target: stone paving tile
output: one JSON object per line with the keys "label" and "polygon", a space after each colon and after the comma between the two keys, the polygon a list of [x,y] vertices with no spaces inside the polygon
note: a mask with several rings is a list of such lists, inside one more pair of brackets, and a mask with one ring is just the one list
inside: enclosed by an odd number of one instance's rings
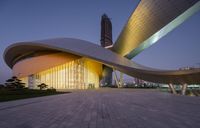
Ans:
{"label": "stone paving tile", "polygon": [[100,89],[96,90],[76,90],[71,93],[58,95],[35,98],[13,101],[0,103],[0,128],[200,128],[200,98],[196,97],[178,96],[167,93],[163,93],[156,90],[130,89]]}

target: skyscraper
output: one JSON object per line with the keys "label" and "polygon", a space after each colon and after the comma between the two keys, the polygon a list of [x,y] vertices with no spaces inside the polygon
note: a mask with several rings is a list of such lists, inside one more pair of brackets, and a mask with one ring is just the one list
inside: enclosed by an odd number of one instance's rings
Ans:
{"label": "skyscraper", "polygon": [[[101,38],[100,43],[101,41],[101,46],[105,48],[109,48],[112,47],[113,42],[112,41],[112,24],[110,20],[106,14],[103,14],[101,18]],[[105,65],[103,65],[103,69],[102,76],[103,76],[102,81],[103,85],[109,86],[112,85],[112,72],[113,72],[112,68],[109,67]]]}
{"label": "skyscraper", "polygon": [[100,39],[101,43],[101,46],[104,47],[111,46],[113,44],[112,39],[112,24],[110,20],[106,14],[103,14],[101,18],[101,41]]}

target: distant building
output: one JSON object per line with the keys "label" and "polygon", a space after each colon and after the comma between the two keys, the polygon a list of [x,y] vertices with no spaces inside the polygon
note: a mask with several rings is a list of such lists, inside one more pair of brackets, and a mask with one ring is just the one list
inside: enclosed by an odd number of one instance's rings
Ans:
{"label": "distant building", "polygon": [[139,85],[143,85],[145,81],[138,78],[135,78],[135,84]]}
{"label": "distant building", "polygon": [[179,70],[193,70],[198,69],[194,67],[190,67],[188,66],[186,67],[179,68]]}
{"label": "distant building", "polygon": [[[101,41],[101,46],[108,49],[112,47],[113,46],[112,43],[113,45],[112,36],[112,24],[110,20],[106,14],[103,14],[101,18],[101,36],[100,43]],[[111,86],[112,84],[112,72],[113,72],[112,68],[109,67],[105,65],[103,65],[103,70],[102,74],[103,78],[102,76],[102,82],[101,80],[102,85],[107,86]]]}
{"label": "distant building", "polygon": [[101,38],[100,43],[101,41],[101,46],[107,48],[105,47],[112,46],[113,43],[112,38],[112,24],[110,20],[106,14],[103,14],[101,18]]}

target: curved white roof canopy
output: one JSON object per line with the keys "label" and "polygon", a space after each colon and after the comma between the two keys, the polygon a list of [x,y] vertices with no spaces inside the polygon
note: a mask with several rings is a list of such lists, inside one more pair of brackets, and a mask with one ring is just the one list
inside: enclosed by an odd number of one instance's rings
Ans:
{"label": "curved white roof canopy", "polygon": [[174,29],[182,23],[187,19],[200,10],[200,1],[198,0],[141,0],[141,1],[137,7],[131,15],[127,23],[124,27],[119,36],[112,49],[114,51],[123,56],[125,56],[130,59],[131,59],[138,54],[155,43],[161,38]]}
{"label": "curved white roof canopy", "polygon": [[31,52],[35,52],[45,50],[56,51],[60,51],[69,53],[74,54],[80,56],[89,58],[104,64],[116,69],[129,75],[135,77],[148,81],[162,83],[166,83],[183,84],[181,83],[195,84],[200,83],[200,70],[166,70],[159,70],[146,67],[138,64],[134,62],[111,51],[101,47],[93,43],[87,41],[69,38],[58,38],[54,39],[42,40],[27,42],[23,42],[14,44],[10,46],[5,50],[4,55],[4,59],[7,64],[11,69],[15,63],[15,59],[27,54]]}

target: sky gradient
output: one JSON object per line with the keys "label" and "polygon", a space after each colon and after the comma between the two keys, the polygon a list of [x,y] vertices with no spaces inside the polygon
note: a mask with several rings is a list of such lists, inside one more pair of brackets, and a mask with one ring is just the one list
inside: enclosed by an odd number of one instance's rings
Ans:
{"label": "sky gradient", "polygon": [[[0,71],[0,83],[2,83],[12,75],[10,70],[4,62],[3,57],[3,53],[6,47],[16,42],[37,40],[44,39],[62,37],[68,37],[81,39],[100,44],[100,24],[101,16],[104,12],[110,17],[113,25],[113,41],[115,41],[129,17],[137,5],[139,0],[90,0],[17,0],[0,0]],[[200,12],[198,12],[180,26],[178,27],[149,48],[145,50],[133,59],[135,61],[146,66],[162,69],[177,69],[181,67],[191,66],[200,67],[200,35],[199,37],[200,29]]]}

